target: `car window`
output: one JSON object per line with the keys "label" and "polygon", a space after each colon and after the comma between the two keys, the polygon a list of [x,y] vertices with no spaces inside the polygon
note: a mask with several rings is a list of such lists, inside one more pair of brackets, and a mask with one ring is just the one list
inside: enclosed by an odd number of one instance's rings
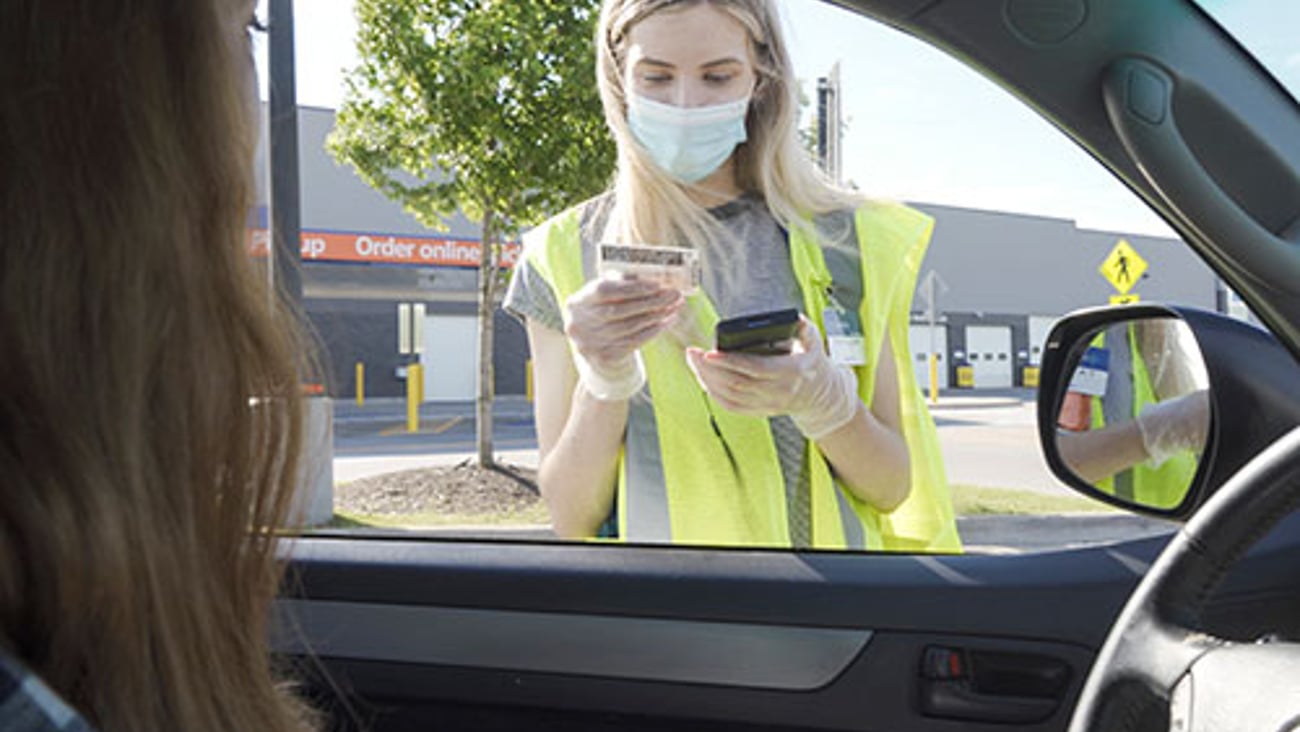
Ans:
{"label": "car window", "polygon": [[1300,44],[1291,30],[1300,24],[1300,8],[1293,4],[1267,2],[1263,0],[1198,0],[1198,5],[1235,38],[1290,92],[1293,98],[1300,99]]}
{"label": "car window", "polygon": [[[918,269],[908,327],[908,378],[932,416],[960,535],[968,551],[1035,551],[1170,530],[1163,523],[1122,514],[1074,493],[1051,475],[1036,444],[1035,391],[1046,335],[1058,317],[1081,307],[1130,302],[1164,302],[1248,315],[1238,300],[1157,216],[1075,144],[1011,95],[935,49],[877,23],[812,0],[780,4],[805,103],[800,122],[806,144],[841,184],[877,199],[902,202],[935,221],[929,248]],[[476,469],[478,355],[477,266],[482,235],[474,214],[455,213],[441,230],[431,228],[374,188],[328,149],[361,59],[356,49],[357,18],[352,0],[322,0],[296,19],[304,309],[322,345],[323,385],[316,412],[331,430],[319,432],[316,462],[329,470],[327,507],[314,530],[364,535],[402,531],[430,537],[464,536],[551,540],[550,516],[536,492],[538,458],[533,363],[524,326],[495,308],[493,447],[499,470]],[[519,262],[519,232],[511,232],[501,248],[502,286]],[[254,240],[267,218],[263,210],[252,227]],[[265,83],[265,42],[261,41],[259,62]],[[829,121],[818,137],[819,112]]]}

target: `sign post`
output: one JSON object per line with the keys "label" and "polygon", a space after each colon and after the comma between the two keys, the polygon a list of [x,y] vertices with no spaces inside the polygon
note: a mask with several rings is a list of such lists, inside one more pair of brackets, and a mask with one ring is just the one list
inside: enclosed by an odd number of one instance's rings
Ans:
{"label": "sign post", "polygon": [[940,291],[946,292],[948,288],[936,271],[930,270],[924,278],[922,294],[927,300],[927,315],[929,334],[928,370],[929,396],[931,404],[937,404],[939,395],[938,362],[938,354],[936,341],[937,321],[938,310],[937,301]]}

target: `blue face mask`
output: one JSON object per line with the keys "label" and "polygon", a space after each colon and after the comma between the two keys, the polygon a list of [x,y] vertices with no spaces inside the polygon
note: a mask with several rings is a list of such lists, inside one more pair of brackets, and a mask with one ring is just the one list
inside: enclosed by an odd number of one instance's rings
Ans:
{"label": "blue face mask", "polygon": [[632,93],[628,101],[628,123],[634,137],[659,167],[683,183],[695,183],[707,177],[724,164],[738,145],[748,140],[745,121],[750,101],[748,97],[729,103],[706,107],[686,108],[660,103]]}

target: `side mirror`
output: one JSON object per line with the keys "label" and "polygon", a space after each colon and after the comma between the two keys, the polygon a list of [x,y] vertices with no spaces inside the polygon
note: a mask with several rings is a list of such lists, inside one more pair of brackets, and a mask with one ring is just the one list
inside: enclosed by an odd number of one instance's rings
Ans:
{"label": "side mirror", "polygon": [[1266,331],[1227,317],[1198,310],[1149,305],[1079,311],[1060,320],[1047,339],[1038,398],[1039,435],[1044,454],[1055,475],[1080,493],[1136,512],[1172,519],[1186,519],[1247,461],[1300,422],[1300,364]]}

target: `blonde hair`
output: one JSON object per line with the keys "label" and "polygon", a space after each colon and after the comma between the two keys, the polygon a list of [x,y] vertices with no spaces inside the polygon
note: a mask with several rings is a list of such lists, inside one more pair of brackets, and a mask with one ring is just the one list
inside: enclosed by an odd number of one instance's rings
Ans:
{"label": "blonde hair", "polygon": [[780,224],[791,228],[812,215],[856,206],[862,199],[831,184],[810,159],[797,138],[798,88],[772,0],[604,0],[597,32],[597,77],[607,122],[618,144],[618,168],[613,188],[615,203],[610,222],[614,237],[628,242],[697,245],[721,233],[707,211],[690,199],[685,188],[657,167],[635,141],[627,123],[627,91],[624,84],[628,37],[634,25],[653,14],[707,3],[730,15],[748,31],[757,82],[746,121],[748,140],[734,151],[737,181],[742,191],[760,196]]}
{"label": "blonde hair", "polygon": [[286,314],[270,312],[267,289],[254,278],[244,244],[246,216],[253,202],[250,173],[255,133],[246,36],[235,31],[226,0],[81,0],[6,0],[0,7],[0,398],[0,647],[27,664],[100,730],[295,730],[311,726],[310,714],[275,679],[268,653],[268,615],[281,575],[274,534],[290,510],[300,443],[299,344]]}
{"label": "blonde hair", "polygon": [[1166,400],[1207,388],[1208,375],[1194,335],[1184,321],[1175,318],[1151,319],[1136,321],[1134,335],[1138,352],[1134,357],[1141,357],[1147,370],[1149,382],[1158,400]]}

